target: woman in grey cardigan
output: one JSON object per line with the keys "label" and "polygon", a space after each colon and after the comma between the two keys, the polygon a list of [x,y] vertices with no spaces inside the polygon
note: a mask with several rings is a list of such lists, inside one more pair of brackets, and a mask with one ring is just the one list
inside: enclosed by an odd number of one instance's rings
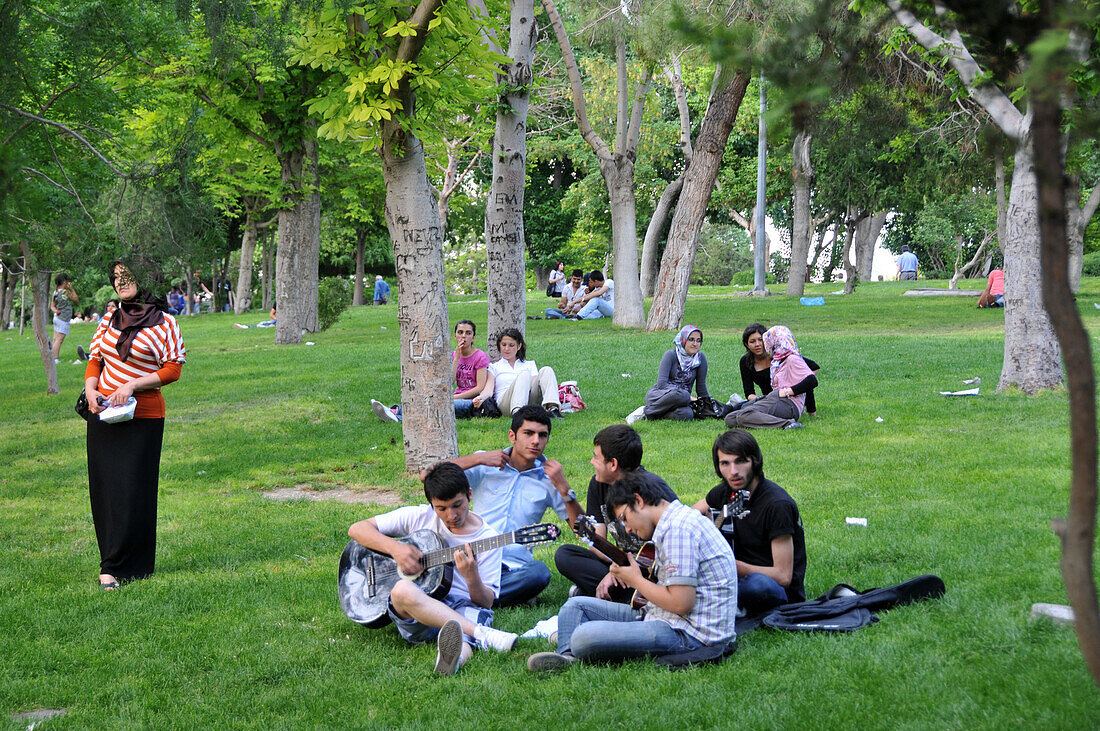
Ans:
{"label": "woman in grey cardigan", "polygon": [[687,325],[682,328],[674,338],[674,348],[667,351],[661,359],[656,383],[647,393],[644,405],[627,417],[628,424],[642,417],[652,420],[661,419],[692,420],[695,416],[690,404],[696,398],[691,395],[693,386],[697,397],[709,397],[706,385],[707,361],[705,354],[701,351],[702,333],[698,327]]}

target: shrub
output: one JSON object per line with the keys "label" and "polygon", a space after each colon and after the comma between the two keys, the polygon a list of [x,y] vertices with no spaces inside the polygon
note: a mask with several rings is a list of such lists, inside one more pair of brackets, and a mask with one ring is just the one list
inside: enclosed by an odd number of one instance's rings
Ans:
{"label": "shrub", "polygon": [[[755,282],[755,274],[754,270],[743,270],[734,274],[731,282],[733,285],[752,286]],[[766,284],[776,284],[776,277],[770,272],[766,274]]]}
{"label": "shrub", "polygon": [[1100,251],[1083,255],[1082,275],[1091,277],[1100,276]]}
{"label": "shrub", "polygon": [[318,305],[318,324],[320,332],[328,329],[351,304],[353,290],[351,283],[340,277],[326,277],[319,282]]}

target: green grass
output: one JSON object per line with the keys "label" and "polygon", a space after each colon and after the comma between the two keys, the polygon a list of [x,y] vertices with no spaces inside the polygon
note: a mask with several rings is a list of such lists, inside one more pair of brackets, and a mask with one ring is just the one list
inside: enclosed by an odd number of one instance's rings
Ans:
{"label": "green grass", "polygon": [[[335,571],[349,524],[386,508],[330,502],[269,502],[259,492],[278,486],[394,490],[409,504],[423,499],[418,482],[404,475],[400,430],[373,417],[368,400],[398,401],[398,332],[395,308],[354,308],[311,346],[274,347],[272,330],[234,330],[232,314],[182,319],[189,360],[180,382],[165,389],[168,411],[161,476],[157,575],[109,595],[94,588],[98,557],[88,506],[83,425],[72,410],[84,368],[60,365],[61,397],[47,397],[40,359],[31,338],[0,332],[0,617],[0,718],[36,708],[67,708],[49,727],[372,727],[549,728],[602,726],[687,729],[725,727],[1100,727],[1100,696],[1085,670],[1072,630],[1026,619],[1032,602],[1066,602],[1050,520],[1065,513],[1069,488],[1066,394],[994,394],[1003,351],[1003,311],[978,311],[972,298],[901,298],[904,283],[864,283],[852,297],[826,296],[825,307],[804,307],[782,296],[760,299],[727,296],[733,289],[699,288],[688,301],[686,321],[704,329],[711,393],[723,397],[739,388],[740,330],[751,321],[789,324],[805,353],[822,364],[819,412],[800,432],[759,432],[767,473],[799,500],[806,531],[810,596],[843,581],[864,589],[936,572],[949,588],[944,599],[885,613],[878,624],[847,636],[798,635],[759,630],[743,638],[739,652],[723,665],[673,674],[645,661],[614,667],[575,667],[555,677],[533,678],[524,667],[525,656],[548,646],[525,639],[511,655],[478,654],[455,678],[433,678],[434,647],[407,648],[392,629],[370,631],[345,619],[336,599]],[[527,322],[530,357],[578,383],[589,409],[555,424],[548,452],[563,462],[572,485],[584,495],[593,433],[639,406],[673,334],[616,330],[607,322]],[[684,500],[698,500],[715,482],[709,447],[721,426],[710,423],[639,422],[647,468],[665,477]],[[496,626],[520,633],[554,612],[566,598],[567,583],[557,574],[537,607],[498,611]],[[502,447],[506,422],[460,422],[461,451]],[[1088,327],[1100,324],[1100,280],[1086,280],[1079,302]],[[981,397],[952,399],[937,395],[976,375],[983,379]],[[452,303],[450,318],[486,322],[483,302]],[[75,326],[65,345],[67,358],[91,336],[91,326]],[[867,528],[845,525],[847,515],[868,518]],[[815,295],[838,290],[833,283],[808,288]],[[532,294],[530,313],[551,302]],[[535,552],[551,562],[553,546]]]}

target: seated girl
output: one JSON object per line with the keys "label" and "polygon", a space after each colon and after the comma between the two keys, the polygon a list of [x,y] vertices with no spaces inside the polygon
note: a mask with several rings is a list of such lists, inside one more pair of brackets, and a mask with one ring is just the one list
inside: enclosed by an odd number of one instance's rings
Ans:
{"label": "seated girl", "polygon": [[805,410],[806,392],[817,386],[817,379],[798,351],[797,345],[790,330],[784,326],[776,326],[766,330],[762,337],[764,348],[771,356],[770,373],[771,392],[762,397],[739,404],[725,416],[725,423],[731,428],[800,428],[804,426],[797,420]]}
{"label": "seated girl", "polygon": [[666,351],[661,360],[655,385],[647,392],[644,405],[627,417],[628,425],[643,417],[651,420],[664,419],[691,420],[695,417],[691,404],[694,399],[691,394],[693,386],[698,397],[709,397],[706,384],[707,360],[701,349],[702,333],[698,327],[687,325],[682,328],[674,338],[674,348]]}
{"label": "seated girl", "polygon": [[539,369],[534,360],[526,360],[526,345],[522,334],[517,328],[506,328],[497,337],[497,346],[502,358],[489,365],[487,382],[479,394],[473,398],[473,406],[477,407],[490,396],[494,398],[503,415],[509,416],[527,405],[543,405],[553,418],[562,418],[557,378],[553,369],[547,365]]}
{"label": "seated girl", "polygon": [[[757,397],[754,387],[760,387],[760,396],[766,396],[772,391],[771,380],[771,357],[764,348],[763,335],[767,329],[762,324],[754,323],[744,329],[742,339],[746,352],[742,357],[739,364],[745,401],[754,401]],[[805,412],[810,415],[815,415],[817,410],[813,388],[806,391]],[[810,359],[804,358],[811,371],[816,375],[820,369],[819,365]],[[739,399],[731,399],[732,402]]]}
{"label": "seated girl", "polygon": [[[453,371],[456,385],[453,398],[456,418],[471,418],[474,406],[474,399],[484,388],[488,379],[489,357],[484,351],[474,348],[474,338],[476,334],[476,326],[471,320],[459,320],[455,327],[455,350],[451,353]],[[371,403],[372,409],[381,420],[391,422],[399,422],[403,419],[400,405],[388,407],[372,398]]]}

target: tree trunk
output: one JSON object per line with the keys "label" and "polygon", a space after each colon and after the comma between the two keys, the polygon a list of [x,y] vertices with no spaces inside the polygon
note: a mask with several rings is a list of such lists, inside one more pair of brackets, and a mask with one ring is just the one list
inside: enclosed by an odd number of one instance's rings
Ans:
{"label": "tree trunk", "polygon": [[1072,175],[1066,188],[1067,237],[1069,249],[1068,259],[1070,292],[1076,294],[1079,288],[1083,263],[1083,242],[1085,231],[1100,204],[1100,184],[1094,186],[1084,205],[1080,203],[1079,179]]}
{"label": "tree trunk", "polygon": [[1003,137],[998,137],[994,152],[995,192],[997,211],[996,222],[998,247],[1004,252],[1007,235],[1006,230],[1007,209],[1005,179],[1005,173],[1003,155]]}
{"label": "tree trunk", "polygon": [[792,144],[793,222],[790,269],[786,294],[790,296],[801,296],[804,292],[804,286],[808,269],[807,260],[812,232],[810,202],[810,192],[814,175],[810,154],[812,136],[805,128],[806,121],[799,108],[794,109],[794,123],[797,131]]}
{"label": "tree trunk", "polygon": [[524,198],[526,167],[526,126],[532,78],[532,62],[536,31],[533,0],[511,0],[509,62],[498,75],[498,83],[503,92],[499,97],[493,152],[492,184],[486,204],[484,231],[487,255],[487,332],[490,359],[499,357],[495,343],[497,333],[512,326],[525,333],[526,313]]}
{"label": "tree trunk", "polygon": [[876,244],[886,220],[887,212],[883,211],[869,216],[862,219],[856,228],[854,245],[856,270],[861,281],[870,281],[873,267],[873,257]]}
{"label": "tree trunk", "polygon": [[411,133],[402,131],[396,119],[386,124],[383,147],[383,171],[386,188],[385,215],[394,250],[398,291],[402,294],[397,309],[400,337],[402,425],[406,470],[412,473],[458,454],[456,423],[451,395],[452,371],[447,345],[449,336],[447,302],[444,286],[444,270],[438,212],[427,175],[422,143]]}
{"label": "tree trunk", "polygon": [[367,233],[364,229],[356,229],[356,236],[355,267],[355,279],[353,291],[353,306],[360,306],[364,304],[365,253],[365,241]]}
{"label": "tree trunk", "polygon": [[312,135],[304,135],[300,148],[278,151],[282,172],[282,183],[289,190],[284,199],[293,205],[279,212],[278,227],[279,246],[276,255],[276,295],[277,321],[275,339],[276,344],[301,344],[303,331],[312,333],[318,330],[318,286],[320,207],[318,164],[318,143]]}
{"label": "tree trunk", "polygon": [[684,174],[685,180],[673,218],[658,278],[657,290],[652,303],[646,327],[647,331],[680,329],[682,322],[690,277],[693,268],[699,233],[728,138],[751,76],[747,71],[739,71],[711,97],[695,144],[692,159]]}
{"label": "tree trunk", "polygon": [[269,312],[273,304],[272,281],[272,276],[275,266],[275,253],[277,241],[277,230],[269,230],[266,235],[263,250],[262,293],[262,308],[264,312]]}
{"label": "tree trunk", "polygon": [[684,175],[682,174],[667,186],[660,196],[649,223],[643,242],[641,261],[641,290],[643,299],[652,296],[654,291],[659,258],[659,244],[666,227],[669,215],[678,199],[683,187]]}
{"label": "tree trunk", "polygon": [[1006,238],[1004,242],[1005,328],[1004,360],[997,390],[1002,391],[1015,384],[1029,396],[1043,389],[1054,388],[1062,384],[1061,354],[1050,320],[1042,305],[1039,232],[1037,217],[1037,189],[1033,166],[1030,135],[1020,143],[1015,155],[1006,220]]}
{"label": "tree trunk", "polygon": [[544,293],[549,283],[549,276],[552,269],[549,267],[536,266],[532,268],[535,275],[536,282],[535,286],[536,292],[540,292]]}
{"label": "tree trunk", "polygon": [[1070,408],[1072,473],[1068,513],[1065,521],[1055,521],[1052,525],[1062,542],[1061,571],[1075,619],[1074,625],[1084,660],[1096,684],[1100,686],[1100,615],[1093,566],[1097,501],[1097,444],[1095,375],[1089,339],[1070,289],[1067,222],[1065,215],[1064,165],[1060,155],[1062,147],[1061,117],[1056,98],[1035,100],[1033,129],[1039,202],[1039,224],[1043,301],[1052,322],[1065,358]]}
{"label": "tree trunk", "polygon": [[239,271],[236,286],[236,293],[234,313],[239,315],[249,311],[251,304],[251,294],[252,270],[256,244],[259,230],[257,221],[252,211],[246,207],[246,217],[242,242]]}
{"label": "tree trunk", "polygon": [[643,327],[645,320],[638,270],[636,202],[634,191],[634,158],[616,153],[612,162],[608,163],[601,161],[600,167],[608,190],[611,212],[615,290],[615,300],[613,324],[623,327]]}
{"label": "tree trunk", "polygon": [[32,320],[33,333],[42,358],[47,385],[47,395],[59,394],[58,376],[52,350],[52,340],[47,329],[47,315],[50,311],[49,305],[50,287],[50,271],[38,270],[26,240],[20,242],[23,254],[25,271],[31,273],[32,294],[34,305]]}
{"label": "tree trunk", "polygon": [[854,210],[849,209],[846,221],[846,229],[845,240],[841,256],[845,277],[844,294],[852,294],[859,279],[858,272],[856,266],[851,260],[851,255],[857,229],[867,216],[858,216]]}
{"label": "tree trunk", "polygon": [[3,282],[2,291],[0,291],[0,324],[0,332],[9,329],[9,323],[12,322],[12,312],[15,294],[19,281],[19,277],[13,268],[5,265],[3,273]]}

